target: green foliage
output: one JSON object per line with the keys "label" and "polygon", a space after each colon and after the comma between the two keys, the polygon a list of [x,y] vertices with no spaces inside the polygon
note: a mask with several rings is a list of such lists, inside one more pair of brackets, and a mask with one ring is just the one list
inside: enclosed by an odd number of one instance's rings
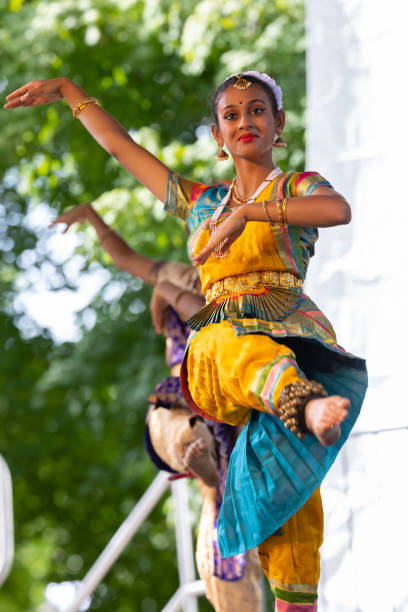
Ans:
{"label": "green foliage", "polygon": [[[158,259],[185,259],[185,229],[174,219],[164,217],[161,206],[89,137],[64,103],[44,107],[0,112],[1,153],[0,164],[0,248],[1,254],[0,336],[3,349],[0,364],[0,448],[13,473],[17,554],[11,576],[0,592],[0,609],[18,612],[39,609],[47,582],[80,579],[156,474],[141,446],[147,395],[166,371],[163,361],[164,343],[152,330],[148,307],[150,292],[139,282],[113,268],[88,227],[83,231],[77,253],[83,257],[81,275],[105,265],[110,272],[104,287],[78,316],[79,341],[60,343],[29,317],[19,303],[20,291],[46,284],[50,291],[76,290],[77,282],[47,246],[51,231],[28,223],[26,214],[45,202],[56,212],[85,200],[94,200],[97,209],[136,249]],[[224,4],[214,0],[61,0],[3,1],[0,5],[0,49],[2,60],[0,87],[4,95],[32,78],[71,77],[130,130],[136,140],[161,157],[173,169],[202,181],[232,177],[232,165],[215,163],[216,148],[203,127],[211,123],[210,95],[220,81],[233,72],[253,68],[273,74],[283,87],[287,117],[288,150],[279,153],[281,168],[302,169],[305,90],[303,3],[298,0],[230,0]],[[158,612],[178,586],[169,503],[159,505],[97,591],[91,608],[103,611]],[[109,290],[114,286],[127,287],[112,297]],[[200,610],[211,609],[202,599]]]}

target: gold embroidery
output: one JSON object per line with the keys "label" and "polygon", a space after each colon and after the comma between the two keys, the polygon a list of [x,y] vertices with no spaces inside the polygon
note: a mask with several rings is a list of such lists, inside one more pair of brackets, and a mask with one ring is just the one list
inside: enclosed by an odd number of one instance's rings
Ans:
{"label": "gold embroidery", "polygon": [[220,297],[225,298],[235,295],[241,291],[248,291],[266,288],[302,288],[303,283],[302,279],[290,272],[284,271],[275,271],[268,270],[247,273],[224,278],[213,283],[206,292],[205,296],[207,304]]}

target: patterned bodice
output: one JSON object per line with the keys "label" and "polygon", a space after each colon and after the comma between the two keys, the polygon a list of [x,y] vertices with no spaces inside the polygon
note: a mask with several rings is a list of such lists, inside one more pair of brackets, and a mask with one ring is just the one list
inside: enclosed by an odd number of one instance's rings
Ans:
{"label": "patterned bodice", "polygon": [[[318,236],[317,228],[278,225],[272,226],[268,223],[248,222],[243,234],[231,245],[229,256],[220,260],[212,255],[200,268],[201,283],[203,294],[217,280],[230,276],[265,270],[288,271],[303,279],[305,278],[310,257],[314,254],[314,245]],[[209,223],[211,217],[229,188],[225,185],[210,186],[186,180],[174,173],[170,173],[168,195],[166,205],[167,211],[187,221],[191,234],[189,240],[189,254],[190,258],[205,246],[210,236]],[[313,172],[292,172],[278,177],[259,194],[257,201],[285,196],[290,197],[310,195],[318,186],[331,186],[323,177]],[[220,223],[232,212],[227,206],[221,217]]]}

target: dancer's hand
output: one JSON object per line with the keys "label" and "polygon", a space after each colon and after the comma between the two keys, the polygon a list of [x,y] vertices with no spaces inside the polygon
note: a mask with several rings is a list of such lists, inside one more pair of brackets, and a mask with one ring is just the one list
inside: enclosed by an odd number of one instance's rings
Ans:
{"label": "dancer's hand", "polygon": [[53,79],[39,80],[32,81],[9,94],[6,98],[7,102],[4,106],[4,108],[15,108],[21,106],[34,106],[51,103],[60,100],[64,97],[62,91],[63,84],[66,79],[62,78],[57,78]]}
{"label": "dancer's hand", "polygon": [[222,253],[228,250],[230,246],[243,232],[246,226],[247,220],[245,213],[245,207],[241,207],[231,213],[227,219],[223,223],[219,225],[211,236],[205,248],[199,253],[193,257],[193,265],[203,265],[208,258],[217,246],[219,244],[223,242],[220,252]]}
{"label": "dancer's hand", "polygon": [[90,203],[83,203],[63,213],[58,217],[52,221],[49,227],[51,228],[60,223],[65,223],[67,227],[65,228],[64,233],[68,230],[71,225],[77,222],[82,223],[88,220],[88,211],[92,208]]}

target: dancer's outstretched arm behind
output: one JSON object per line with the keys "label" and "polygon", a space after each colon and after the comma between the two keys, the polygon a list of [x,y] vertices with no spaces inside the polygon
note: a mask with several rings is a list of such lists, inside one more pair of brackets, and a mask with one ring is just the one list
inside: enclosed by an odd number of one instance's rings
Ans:
{"label": "dancer's outstretched arm behind", "polygon": [[94,227],[99,241],[104,250],[111,256],[116,267],[126,271],[135,276],[139,277],[146,283],[153,285],[153,280],[152,269],[157,262],[153,259],[139,253],[132,249],[124,239],[103,220],[90,203],[85,203],[74,207],[63,213],[52,222],[50,228],[60,223],[66,223],[65,233],[73,223],[83,223],[87,221]]}
{"label": "dancer's outstretched arm behind", "polygon": [[[83,203],[63,213],[51,223],[51,227],[61,222],[67,224],[66,232],[73,223],[89,221],[95,230],[101,245],[110,255],[117,267],[139,277],[148,284],[154,285],[152,270],[158,262],[133,250],[121,236],[109,226],[95,210],[90,203]],[[155,285],[151,303],[152,320],[157,332],[163,332],[164,314],[168,306],[172,306],[183,320],[187,319],[204,305],[204,298],[196,293],[179,287],[168,281],[162,281]]]}

